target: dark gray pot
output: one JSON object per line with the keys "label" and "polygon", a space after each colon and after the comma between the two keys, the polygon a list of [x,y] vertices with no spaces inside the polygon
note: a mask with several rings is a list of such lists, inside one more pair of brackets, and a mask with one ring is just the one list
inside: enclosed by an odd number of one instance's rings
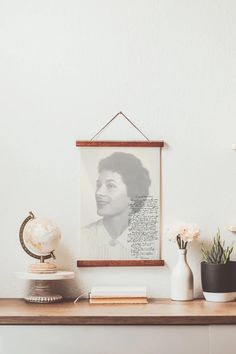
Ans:
{"label": "dark gray pot", "polygon": [[[225,264],[214,264],[203,262],[201,262],[201,275],[202,287],[204,295],[207,300],[214,301],[233,301],[236,296],[236,261],[231,261]],[[215,294],[219,294],[218,296]]]}

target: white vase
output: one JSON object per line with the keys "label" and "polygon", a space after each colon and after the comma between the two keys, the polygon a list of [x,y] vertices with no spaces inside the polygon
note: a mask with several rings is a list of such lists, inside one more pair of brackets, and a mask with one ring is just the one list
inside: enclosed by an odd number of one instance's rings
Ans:
{"label": "white vase", "polygon": [[187,262],[186,257],[187,250],[185,249],[178,249],[179,254],[178,257],[178,261],[172,272],[171,279],[171,299],[174,300],[184,301],[189,300],[193,300],[193,275],[191,270]]}

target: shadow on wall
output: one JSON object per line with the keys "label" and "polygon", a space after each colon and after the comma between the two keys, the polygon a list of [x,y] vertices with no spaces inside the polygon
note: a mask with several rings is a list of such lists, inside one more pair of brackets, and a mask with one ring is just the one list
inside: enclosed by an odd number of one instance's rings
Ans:
{"label": "shadow on wall", "polygon": [[75,278],[70,280],[59,280],[53,281],[53,286],[54,290],[63,296],[63,298],[75,298],[80,291],[78,284],[79,284],[76,263],[75,254],[72,254],[72,253],[68,247],[62,242],[61,242],[55,252],[55,254],[56,258],[54,262],[56,263],[57,267],[58,270],[73,271],[75,272]]}

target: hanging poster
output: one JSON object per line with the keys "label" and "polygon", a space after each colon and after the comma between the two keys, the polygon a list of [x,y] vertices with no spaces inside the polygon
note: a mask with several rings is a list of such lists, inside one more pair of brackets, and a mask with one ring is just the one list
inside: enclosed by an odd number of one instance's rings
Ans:
{"label": "hanging poster", "polygon": [[160,221],[161,215],[160,211],[161,203],[161,152],[162,142],[86,142],[76,141],[80,151],[80,208],[79,255],[78,266],[121,265],[160,265]]}

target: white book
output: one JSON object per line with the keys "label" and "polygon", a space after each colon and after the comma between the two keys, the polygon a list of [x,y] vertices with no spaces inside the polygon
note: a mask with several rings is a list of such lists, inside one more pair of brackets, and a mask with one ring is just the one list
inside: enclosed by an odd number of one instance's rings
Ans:
{"label": "white book", "polygon": [[145,286],[136,286],[132,287],[124,286],[101,286],[97,287],[93,287],[91,290],[90,294],[90,298],[104,298],[108,297],[112,298],[127,297],[132,297],[134,298],[139,297],[143,297],[141,298],[147,297],[147,291]]}

